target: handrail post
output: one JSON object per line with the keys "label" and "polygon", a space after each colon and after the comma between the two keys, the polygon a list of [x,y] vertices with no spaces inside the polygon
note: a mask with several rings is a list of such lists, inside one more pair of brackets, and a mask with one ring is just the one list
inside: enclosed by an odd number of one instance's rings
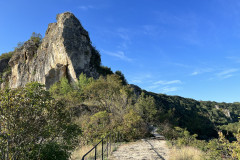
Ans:
{"label": "handrail post", "polygon": [[95,148],[95,160],[97,159],[97,145]]}
{"label": "handrail post", "polygon": [[[98,150],[97,152],[97,147],[99,144],[99,148],[101,144],[99,143],[102,143],[102,152],[103,153],[99,152],[99,157],[100,159],[102,153],[102,160],[104,159],[104,154],[107,150],[107,156],[106,154],[107,159],[109,154],[110,157],[112,151],[112,147],[113,147],[116,146],[114,147],[118,146],[118,142],[120,141],[121,136],[118,131],[116,134],[112,133],[107,135],[103,138],[91,149],[84,155],[83,154],[82,160],[84,160],[86,156],[90,153],[95,150],[95,156],[94,154],[95,160],[97,159]],[[104,141],[106,138],[106,147],[104,150]],[[113,146],[112,145],[112,143],[115,143],[115,145]]]}
{"label": "handrail post", "polygon": [[113,140],[114,146],[115,148],[116,146],[116,134],[115,133],[113,134],[114,138]]}
{"label": "handrail post", "polygon": [[112,143],[111,139],[112,137],[110,133],[109,137],[110,135],[110,141],[109,139],[110,147],[110,152],[109,152],[111,155],[111,141]]}
{"label": "handrail post", "polygon": [[108,135],[107,137],[107,158],[108,156]]}
{"label": "handrail post", "polygon": [[104,159],[104,137],[102,140],[102,160]]}
{"label": "handrail post", "polygon": [[117,142],[119,142],[119,131],[117,134]]}

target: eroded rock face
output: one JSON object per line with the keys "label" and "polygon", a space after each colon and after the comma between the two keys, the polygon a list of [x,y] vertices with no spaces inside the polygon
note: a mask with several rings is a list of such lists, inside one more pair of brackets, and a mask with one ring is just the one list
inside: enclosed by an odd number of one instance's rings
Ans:
{"label": "eroded rock face", "polygon": [[57,22],[49,24],[48,28],[40,46],[37,46],[37,44],[30,40],[24,43],[24,44],[13,56],[10,60],[9,64],[12,70],[12,74],[10,78],[10,87],[14,88],[22,86],[25,86],[27,82],[36,81],[45,84],[47,89],[54,83],[58,81],[63,77],[67,77],[70,82],[76,81],[78,76],[83,72],[88,76],[92,77],[97,78],[99,75],[96,68],[100,66],[100,55],[91,44],[90,37],[89,39],[88,33],[82,26],[77,18],[71,13],[66,12],[61,14],[57,15]]}

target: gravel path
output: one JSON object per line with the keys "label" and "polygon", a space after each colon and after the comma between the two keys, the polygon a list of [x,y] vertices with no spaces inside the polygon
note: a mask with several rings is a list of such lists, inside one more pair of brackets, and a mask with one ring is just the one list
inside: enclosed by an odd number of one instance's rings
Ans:
{"label": "gravel path", "polygon": [[129,160],[127,159],[136,160],[168,160],[169,150],[166,144],[166,141],[164,140],[150,139],[143,139],[141,140],[121,145],[117,150],[118,151],[113,152],[111,157],[110,160]]}

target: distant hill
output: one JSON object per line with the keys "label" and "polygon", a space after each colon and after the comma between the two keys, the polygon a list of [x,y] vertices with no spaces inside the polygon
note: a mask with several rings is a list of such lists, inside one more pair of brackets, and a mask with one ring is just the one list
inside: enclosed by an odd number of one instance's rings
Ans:
{"label": "distant hill", "polygon": [[[193,99],[180,97],[181,96],[170,96],[163,94],[158,94],[150,92],[144,91],[149,95],[153,96],[156,100],[157,106],[163,110],[163,115],[158,115],[161,122],[167,121],[171,124],[175,126],[179,126],[183,128],[187,128],[190,133],[194,134],[198,134],[198,138],[203,139],[207,139],[211,137],[216,137],[218,136],[217,132],[220,126],[225,125],[231,123],[238,122],[238,118],[240,114],[240,103],[220,103],[209,101],[197,101]],[[220,128],[223,129],[225,128]]]}

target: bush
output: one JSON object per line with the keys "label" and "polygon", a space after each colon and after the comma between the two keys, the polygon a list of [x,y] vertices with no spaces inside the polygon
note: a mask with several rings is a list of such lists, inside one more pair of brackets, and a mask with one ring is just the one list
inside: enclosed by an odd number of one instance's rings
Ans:
{"label": "bush", "polygon": [[[71,122],[71,113],[62,101],[55,101],[50,95],[48,91],[44,90],[44,86],[35,82],[33,83],[27,84],[25,88],[12,89],[0,90],[0,104],[1,102],[0,111],[1,115],[0,122],[1,126],[0,131],[0,156],[4,159],[46,159],[44,160],[53,159],[58,159],[60,153],[65,157],[69,156],[69,152],[74,148],[77,143],[77,138],[80,133],[80,128]],[[47,155],[48,153],[52,155]]]}
{"label": "bush", "polygon": [[132,109],[130,109],[128,113],[124,115],[123,119],[123,123],[122,125],[118,127],[118,131],[119,129],[120,133],[122,133],[125,140],[128,141],[139,139],[144,137],[148,134],[148,130],[147,125],[144,121],[139,114]]}

